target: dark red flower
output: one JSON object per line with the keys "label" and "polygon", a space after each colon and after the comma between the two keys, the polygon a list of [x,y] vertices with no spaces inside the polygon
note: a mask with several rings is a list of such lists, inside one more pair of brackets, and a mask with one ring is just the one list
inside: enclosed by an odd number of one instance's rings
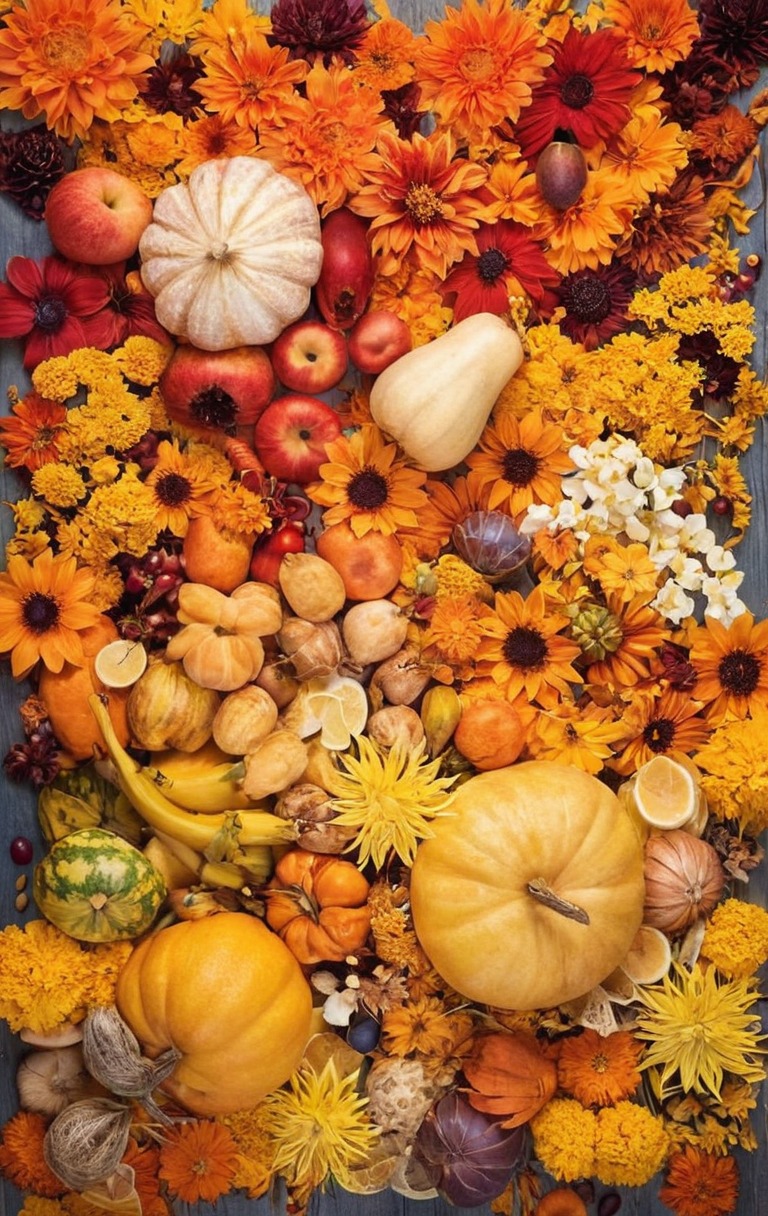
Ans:
{"label": "dark red flower", "polygon": [[697,393],[699,401],[707,396],[717,399],[727,398],[734,392],[741,365],[730,357],[722,353],[717,337],[711,330],[702,330],[694,334],[681,336],[678,347],[678,355],[680,359],[699,362],[704,372],[705,378]]}
{"label": "dark red flower", "polygon": [[30,369],[49,357],[67,354],[80,347],[90,346],[105,350],[109,345],[111,323],[105,311],[109,298],[107,283],[94,272],[84,272],[65,260],[50,255],[37,262],[30,258],[15,255],[6,266],[7,283],[0,283],[0,338],[25,339],[24,367]]}
{"label": "dark red flower", "polygon": [[768,60],[768,0],[701,0],[699,7],[701,34],[693,49],[703,59],[722,61],[729,65],[733,74],[733,88],[748,87],[757,79],[760,64]]}
{"label": "dark red flower", "polygon": [[459,321],[478,312],[490,312],[500,315],[509,309],[509,295],[528,295],[539,312],[551,312],[556,300],[551,290],[559,283],[559,276],[545,259],[538,244],[531,239],[527,229],[511,221],[499,221],[494,224],[479,226],[476,235],[478,254],[466,254],[460,263],[450,270],[440,289],[446,298],[453,297],[454,320]]}
{"label": "dark red flower", "polygon": [[309,63],[321,58],[326,64],[335,53],[350,61],[370,23],[364,0],[278,0],[271,10],[272,39],[280,45],[289,48],[293,57],[308,59]]}
{"label": "dark red flower", "polygon": [[630,268],[618,262],[593,269],[584,269],[565,276],[556,291],[560,305],[565,309],[565,314],[559,322],[559,328],[575,342],[583,344],[590,351],[629,327],[627,310],[636,284],[636,276]]}
{"label": "dark red flower", "polygon": [[166,61],[161,61],[146,74],[146,84],[141,92],[141,97],[151,109],[160,114],[173,113],[185,118],[202,103],[201,95],[194,89],[194,85],[203,73],[203,65],[199,59],[184,52]]}
{"label": "dark red flower", "polygon": [[537,154],[553,139],[557,131],[570,132],[581,148],[590,148],[601,140],[608,139],[626,124],[630,116],[629,100],[632,90],[641,81],[641,74],[630,67],[622,39],[609,29],[583,33],[571,27],[562,43],[552,43],[553,61],[545,71],[543,82],[534,89],[532,102],[522,113],[515,127],[515,136],[525,157]]}
{"label": "dark red flower", "polygon": [[[111,325],[107,347],[120,345],[130,336],[145,336],[162,343],[170,342],[168,334],[156,319],[154,297],[145,290],[136,272],[125,274],[125,262],[116,265],[98,268],[95,272],[100,274],[106,281],[109,294],[105,322]],[[90,267],[87,273],[95,273]]]}
{"label": "dark red flower", "polygon": [[421,132],[421,123],[427,112],[418,108],[420,99],[420,90],[418,84],[411,82],[394,90],[382,90],[381,94],[384,105],[383,113],[395,124],[400,139],[411,139],[415,132]]}

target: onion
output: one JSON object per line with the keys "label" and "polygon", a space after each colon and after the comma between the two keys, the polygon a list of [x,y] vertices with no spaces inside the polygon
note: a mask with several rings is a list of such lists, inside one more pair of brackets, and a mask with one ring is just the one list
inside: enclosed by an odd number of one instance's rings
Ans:
{"label": "onion", "polygon": [[525,1128],[506,1129],[488,1115],[473,1109],[457,1091],[450,1091],[429,1110],[414,1140],[413,1153],[422,1163],[440,1194],[452,1204],[464,1207],[481,1206],[499,1195],[511,1180],[517,1168],[523,1164],[526,1136]]}

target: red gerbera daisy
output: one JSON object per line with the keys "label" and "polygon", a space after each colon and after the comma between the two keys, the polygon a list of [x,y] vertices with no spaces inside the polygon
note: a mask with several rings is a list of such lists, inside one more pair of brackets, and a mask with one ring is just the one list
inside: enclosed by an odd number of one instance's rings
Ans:
{"label": "red gerbera daisy", "polygon": [[553,138],[558,130],[569,132],[581,147],[590,148],[601,140],[607,140],[625,125],[630,116],[629,100],[632,90],[641,80],[641,75],[630,67],[623,40],[610,30],[582,32],[570,27],[563,42],[553,44],[554,59],[545,71],[543,82],[534,88],[532,104],[523,111],[515,127],[515,134],[524,156],[529,157],[541,151]]}
{"label": "red gerbera daisy", "polygon": [[478,312],[504,313],[509,308],[509,295],[528,295],[539,311],[551,311],[556,302],[552,289],[558,285],[559,278],[525,228],[514,222],[501,220],[493,224],[481,225],[476,234],[478,254],[465,254],[460,264],[450,271],[441,288],[444,296],[456,295],[453,305],[455,322]]}
{"label": "red gerbera daisy", "polygon": [[91,346],[106,350],[111,336],[111,319],[103,312],[109,300],[109,290],[105,280],[94,273],[84,273],[72,264],[54,256],[47,256],[39,262],[23,256],[10,258],[6,269],[7,283],[0,283],[0,338],[25,339],[24,368],[32,368],[45,359],[58,355],[65,355],[80,347]]}

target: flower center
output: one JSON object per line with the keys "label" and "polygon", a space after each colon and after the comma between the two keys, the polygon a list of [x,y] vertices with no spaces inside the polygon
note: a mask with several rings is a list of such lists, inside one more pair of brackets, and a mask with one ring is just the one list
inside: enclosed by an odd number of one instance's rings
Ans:
{"label": "flower center", "polygon": [[657,719],[649,722],[643,730],[643,740],[650,750],[656,753],[663,753],[671,748],[676,732],[675,724],[670,719]]}
{"label": "flower center", "polygon": [[159,478],[155,487],[155,493],[160,502],[167,506],[176,506],[189,501],[191,494],[191,483],[187,478],[177,473],[167,473]]}
{"label": "flower center", "polygon": [[414,224],[428,224],[441,217],[443,213],[442,203],[431,187],[425,184],[411,183],[405,198],[405,206]]}
{"label": "flower center", "polygon": [[390,53],[383,51],[379,51],[371,53],[371,63],[383,74],[388,73],[397,66],[396,62]]}
{"label": "flower center", "polygon": [[384,505],[388,497],[388,484],[386,478],[374,469],[364,468],[353,476],[347,486],[347,496],[351,504],[357,508],[365,510],[374,510]]}
{"label": "flower center", "polygon": [[35,307],[35,327],[47,332],[54,332],[58,330],[67,318],[68,312],[64,301],[57,297],[48,296],[40,298]]}
{"label": "flower center", "polygon": [[232,396],[217,384],[213,384],[199,392],[192,400],[189,407],[191,416],[199,425],[217,428],[229,433],[234,433],[238,409],[235,401]]}
{"label": "flower center", "polygon": [[725,691],[737,696],[750,696],[757,687],[761,672],[761,666],[758,660],[753,654],[740,650],[734,650],[723,658],[718,667],[718,674],[720,682]]}
{"label": "flower center", "polygon": [[570,285],[566,302],[567,311],[572,316],[583,322],[600,323],[611,311],[611,295],[601,277],[587,274],[577,279]]}
{"label": "flower center", "polygon": [[87,61],[89,40],[88,31],[82,26],[74,24],[58,30],[52,30],[43,36],[41,43],[43,57],[49,66],[65,73],[74,74],[84,67]]}
{"label": "flower center", "polygon": [[591,80],[583,75],[577,74],[568,78],[564,83],[560,92],[562,103],[571,108],[577,110],[583,109],[592,101],[594,94],[594,88]]}
{"label": "flower center", "polygon": [[522,626],[518,626],[509,631],[504,642],[502,650],[504,658],[510,666],[529,670],[539,668],[544,665],[547,655],[547,646],[546,641],[538,630]]}
{"label": "flower center", "polygon": [[515,486],[526,486],[530,484],[538,473],[540,463],[539,458],[527,450],[520,448],[507,450],[502,460],[502,475],[505,480]]}
{"label": "flower center", "polygon": [[609,1067],[609,1062],[607,1056],[603,1053],[597,1053],[592,1059],[591,1064],[594,1071],[599,1074],[603,1074],[607,1072]]}
{"label": "flower center", "polygon": [[479,276],[485,283],[494,283],[505,272],[509,263],[507,258],[502,251],[496,248],[491,248],[484,251],[478,259],[477,268]]}
{"label": "flower center", "polygon": [[323,139],[326,144],[346,146],[348,139],[348,132],[342,122],[334,122],[326,125],[323,129]]}
{"label": "flower center", "polygon": [[491,52],[484,48],[473,48],[461,57],[461,66],[464,74],[474,80],[485,79],[490,75],[493,69],[494,60]]}
{"label": "flower center", "polygon": [[32,592],[22,600],[22,617],[25,627],[35,634],[42,635],[54,627],[59,622],[59,605],[54,597],[38,592]]}

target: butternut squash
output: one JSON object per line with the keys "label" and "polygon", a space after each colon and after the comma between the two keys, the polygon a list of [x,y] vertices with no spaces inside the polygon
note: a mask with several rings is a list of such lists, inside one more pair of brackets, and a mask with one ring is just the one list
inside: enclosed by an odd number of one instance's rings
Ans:
{"label": "butternut squash", "polygon": [[521,342],[515,330],[500,317],[489,313],[479,313],[466,318],[438,338],[403,355],[380,374],[374,383],[370,398],[371,414],[381,429],[399,443],[408,456],[425,471],[442,471],[460,464],[476,445],[500,392],[522,363],[523,353]]}

